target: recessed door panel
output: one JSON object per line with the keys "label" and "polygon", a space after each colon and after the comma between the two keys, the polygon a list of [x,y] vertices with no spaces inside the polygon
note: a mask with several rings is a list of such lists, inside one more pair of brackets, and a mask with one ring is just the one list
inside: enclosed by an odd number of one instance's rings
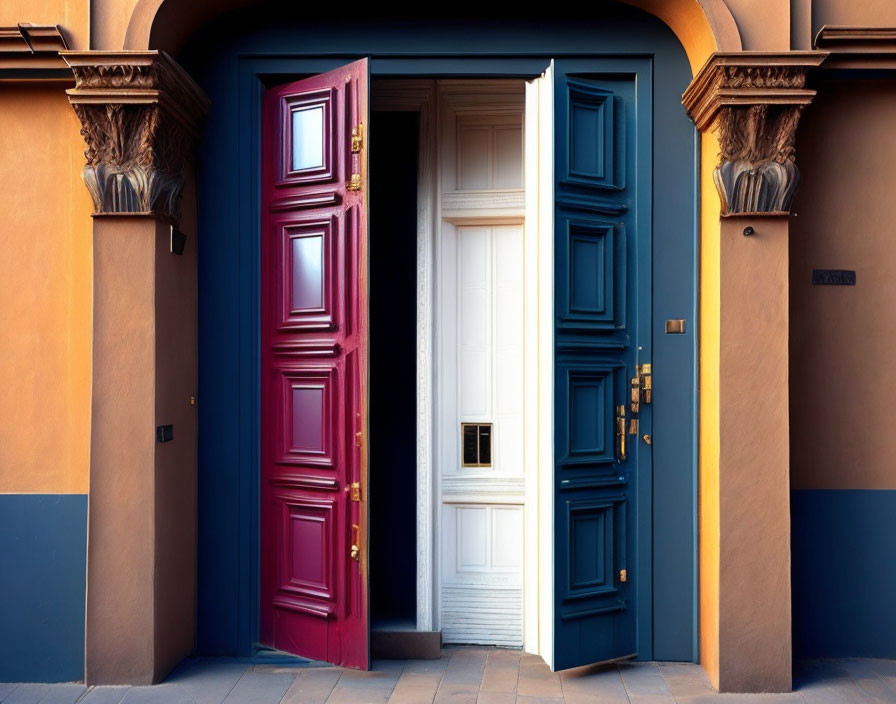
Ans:
{"label": "recessed door panel", "polygon": [[[269,90],[265,95],[263,119],[262,317],[261,472],[261,559],[260,642],[285,651],[346,666],[368,668],[366,513],[360,497],[366,496],[366,380],[367,376],[366,163],[363,141],[353,139],[367,122],[368,62],[360,61],[332,72]],[[361,491],[349,490],[357,482]]]}

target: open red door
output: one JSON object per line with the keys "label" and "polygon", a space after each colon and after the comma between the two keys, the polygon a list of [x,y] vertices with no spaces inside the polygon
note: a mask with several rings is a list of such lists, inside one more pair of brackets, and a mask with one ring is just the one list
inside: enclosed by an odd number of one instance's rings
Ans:
{"label": "open red door", "polygon": [[360,669],[369,668],[366,542],[367,430],[367,176],[365,127],[368,122],[368,63],[366,59],[321,75],[267,90],[263,105],[261,281],[262,328],[261,395],[261,570],[260,642],[302,656]]}

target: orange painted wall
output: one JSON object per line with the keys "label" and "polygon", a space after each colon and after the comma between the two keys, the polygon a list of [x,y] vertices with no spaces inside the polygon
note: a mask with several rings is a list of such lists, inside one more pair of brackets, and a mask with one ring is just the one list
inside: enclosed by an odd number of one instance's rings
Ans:
{"label": "orange painted wall", "polygon": [[0,493],[87,493],[90,426],[92,292],[92,204],[80,177],[84,147],[79,124],[61,86],[49,87],[4,87],[0,93],[0,202],[4,250],[0,263],[0,417],[6,420],[0,428]]}
{"label": "orange painted wall", "polygon": [[19,23],[29,23],[33,25],[60,25],[71,49],[87,49],[90,37],[90,0],[1,0],[0,5],[0,26],[13,26]]}

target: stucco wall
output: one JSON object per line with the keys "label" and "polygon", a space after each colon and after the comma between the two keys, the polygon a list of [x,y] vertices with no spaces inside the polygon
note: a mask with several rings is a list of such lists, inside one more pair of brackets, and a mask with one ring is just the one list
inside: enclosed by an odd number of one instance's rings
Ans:
{"label": "stucco wall", "polygon": [[[19,23],[29,23],[33,25],[60,25],[70,48],[88,48],[91,30],[90,0],[3,0],[0,4],[0,26],[13,26]],[[120,10],[125,9],[125,3],[120,3]]]}
{"label": "stucco wall", "polygon": [[[891,304],[896,286],[896,257],[891,256],[896,208],[895,144],[892,133],[896,118],[896,81],[844,81],[822,85],[815,103],[807,109],[798,134],[798,157],[803,179],[794,206],[791,246],[792,321],[791,325],[793,489],[896,489],[896,408],[892,400],[896,377],[892,356],[896,343],[896,311]],[[812,269],[855,269],[856,286],[812,286]]]}
{"label": "stucco wall", "polygon": [[4,250],[0,262],[0,330],[3,334],[0,361],[0,458],[0,493],[86,493],[88,488],[91,370],[90,364],[92,287],[91,201],[80,177],[84,147],[79,124],[61,87],[4,87],[0,93],[0,202]]}
{"label": "stucco wall", "polygon": [[[798,152],[803,181],[794,206],[791,233],[791,380],[794,646],[796,656],[851,656],[896,657],[896,614],[891,605],[896,587],[896,563],[886,557],[896,553],[892,519],[896,512],[896,414],[892,401],[896,375],[891,359],[896,342],[896,314],[891,303],[896,292],[896,257],[892,257],[896,148],[891,132],[896,119],[896,80],[822,82],[817,100],[807,109],[798,136]],[[855,286],[812,285],[812,269],[854,269]]]}

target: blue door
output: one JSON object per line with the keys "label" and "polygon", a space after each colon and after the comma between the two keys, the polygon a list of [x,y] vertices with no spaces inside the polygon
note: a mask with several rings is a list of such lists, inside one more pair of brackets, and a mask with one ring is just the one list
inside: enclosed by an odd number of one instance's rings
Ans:
{"label": "blue door", "polygon": [[556,61],[554,67],[555,306],[554,669],[638,656],[644,632],[649,640],[651,575],[650,536],[651,447],[642,437],[650,433],[649,377],[645,365],[651,363],[651,141],[650,64],[646,60]]}

